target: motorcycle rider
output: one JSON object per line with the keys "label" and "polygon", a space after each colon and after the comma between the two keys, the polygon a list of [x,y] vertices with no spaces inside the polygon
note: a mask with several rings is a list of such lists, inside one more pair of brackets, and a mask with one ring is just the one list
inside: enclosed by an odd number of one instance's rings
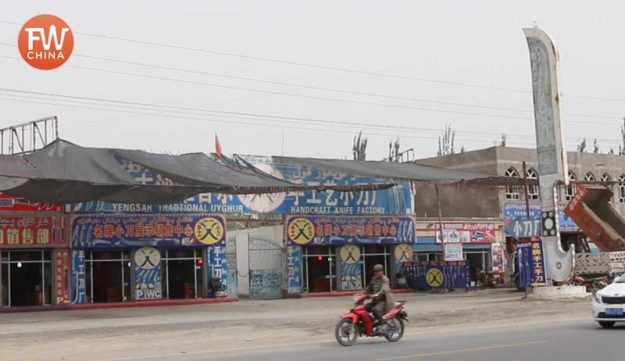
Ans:
{"label": "motorcycle rider", "polygon": [[366,290],[366,294],[371,296],[372,300],[366,307],[367,311],[373,313],[374,317],[378,320],[380,327],[377,331],[382,334],[385,333],[388,327],[383,317],[385,313],[389,312],[395,304],[394,297],[391,291],[389,279],[384,274],[384,266],[380,264],[375,264],[373,268],[374,275],[371,281],[367,286]]}

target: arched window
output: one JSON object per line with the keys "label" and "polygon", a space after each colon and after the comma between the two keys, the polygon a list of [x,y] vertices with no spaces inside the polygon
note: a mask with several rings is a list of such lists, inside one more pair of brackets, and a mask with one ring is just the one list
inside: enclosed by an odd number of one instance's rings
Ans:
{"label": "arched window", "polygon": [[619,186],[619,202],[621,203],[625,203],[625,174],[622,174],[619,179],[619,183],[618,188]]}
{"label": "arched window", "polygon": [[[515,186],[507,186],[506,189],[506,199],[518,199],[520,198],[518,190],[519,189]],[[511,167],[506,170],[505,175],[507,177],[516,178],[520,177],[517,171],[512,167]]]}
{"label": "arched window", "polygon": [[[528,199],[533,200],[538,200],[539,198],[539,189],[537,185],[529,185],[528,188]],[[538,174],[536,170],[532,168],[531,168],[526,171],[526,176],[528,180],[537,180],[538,178]]]}
{"label": "arched window", "polygon": [[569,201],[573,198],[576,193],[576,188],[574,184],[576,180],[576,174],[569,170],[568,174],[569,184],[566,188],[566,191],[565,198],[568,202]]}
{"label": "arched window", "polygon": [[596,180],[594,174],[591,172],[587,172],[584,178],[585,183],[586,182],[594,182]]}
{"label": "arched window", "polygon": [[[606,187],[612,191],[613,191],[612,179],[610,175],[606,173],[604,173],[601,178],[601,183],[603,183]],[[608,201],[611,203],[612,203],[612,198]]]}

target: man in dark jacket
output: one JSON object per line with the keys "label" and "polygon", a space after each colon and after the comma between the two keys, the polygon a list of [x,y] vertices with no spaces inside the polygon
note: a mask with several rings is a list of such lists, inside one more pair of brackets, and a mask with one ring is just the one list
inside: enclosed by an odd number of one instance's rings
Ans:
{"label": "man in dark jacket", "polygon": [[366,293],[371,296],[372,300],[366,307],[367,311],[372,312],[374,316],[378,321],[381,326],[380,329],[380,333],[383,333],[386,328],[385,321],[383,317],[385,313],[392,309],[395,303],[393,295],[391,291],[389,279],[384,274],[384,266],[380,264],[376,264],[373,268],[374,275],[371,281],[367,286]]}

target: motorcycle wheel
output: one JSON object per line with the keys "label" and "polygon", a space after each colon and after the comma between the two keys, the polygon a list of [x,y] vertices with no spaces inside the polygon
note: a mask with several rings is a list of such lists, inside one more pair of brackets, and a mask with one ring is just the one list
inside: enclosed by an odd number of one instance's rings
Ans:
{"label": "motorcycle wheel", "polygon": [[358,336],[357,331],[355,326],[350,319],[343,319],[338,322],[335,331],[335,335],[337,342],[343,346],[349,346],[353,345],[356,341]]}
{"label": "motorcycle wheel", "polygon": [[404,332],[404,324],[402,319],[395,318],[388,321],[389,328],[384,337],[390,342],[396,342],[400,340],[403,336]]}

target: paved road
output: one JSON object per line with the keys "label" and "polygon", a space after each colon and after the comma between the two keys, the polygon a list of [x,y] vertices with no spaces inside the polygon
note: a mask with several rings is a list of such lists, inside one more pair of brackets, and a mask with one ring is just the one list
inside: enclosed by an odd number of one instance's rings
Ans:
{"label": "paved road", "polygon": [[418,360],[453,361],[486,361],[505,360],[509,361],[546,360],[562,361],[583,360],[621,360],[625,351],[622,346],[625,333],[625,325],[611,330],[602,330],[591,319],[578,319],[560,322],[519,324],[514,326],[504,326],[478,327],[459,331],[449,330],[430,331],[426,333],[415,332],[406,335],[400,343],[392,344],[380,339],[359,339],[357,344],[351,347],[341,347],[334,340],[288,344],[243,348],[214,352],[209,349],[190,353],[137,355],[133,357],[110,359],[114,361],[141,360],[160,360],[194,361],[205,360],[251,360],[259,361],[270,360],[366,360],[389,361]]}
{"label": "paved road", "polygon": [[[595,326],[590,319],[590,306],[588,301],[554,301],[523,300],[521,295],[504,289],[471,293],[445,294],[405,294],[400,296],[408,301],[406,307],[411,321],[404,341],[391,345],[381,339],[361,339],[355,347],[341,348],[333,339],[334,324],[351,302],[351,297],[323,298],[318,299],[248,300],[225,304],[159,307],[0,314],[0,361],[47,360],[84,361],[87,354],[90,361],[169,360],[247,359],[253,356],[255,360],[295,359],[346,359],[359,356],[364,360],[429,353],[478,347],[472,353],[503,354],[515,352],[517,348],[538,349],[544,345],[531,343],[544,340],[533,335],[556,322],[582,320],[581,325],[572,325],[572,330],[582,330],[592,335],[596,333]],[[533,321],[544,323],[536,330],[525,330],[517,336],[502,328],[490,335],[493,325],[513,325]],[[479,348],[495,345],[512,345],[504,348],[488,350]],[[481,329],[468,332],[458,329],[482,325]],[[434,356],[443,360],[444,354]],[[446,354],[453,358],[457,353]],[[433,355],[420,357],[430,359]]]}

